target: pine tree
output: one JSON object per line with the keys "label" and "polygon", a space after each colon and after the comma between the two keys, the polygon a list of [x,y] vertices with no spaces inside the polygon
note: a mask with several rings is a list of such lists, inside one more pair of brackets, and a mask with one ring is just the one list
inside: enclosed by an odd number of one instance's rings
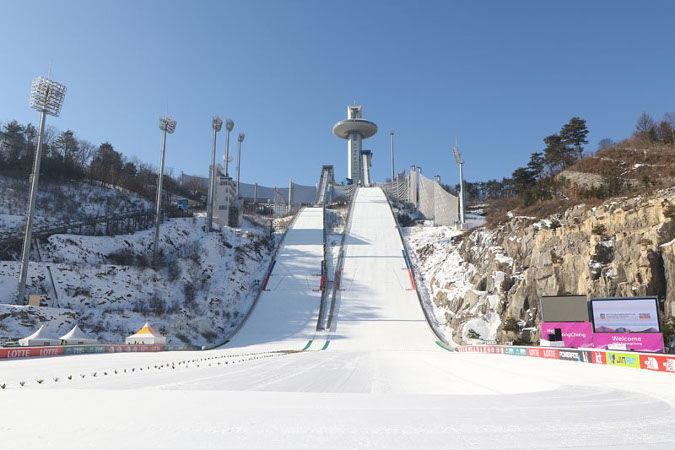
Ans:
{"label": "pine tree", "polygon": [[527,168],[517,168],[513,173],[511,178],[514,190],[516,194],[523,194],[531,187],[535,184],[536,180],[535,176],[533,172]]}
{"label": "pine tree", "polygon": [[1,133],[0,132],[0,137],[2,140],[2,148],[7,168],[19,169],[25,166],[30,165],[31,161],[25,161],[27,155],[25,153],[26,148],[25,127],[20,124],[16,121],[12,121],[5,124]]}
{"label": "pine tree", "polygon": [[589,132],[586,125],[586,121],[578,117],[572,117],[569,122],[562,127],[560,135],[562,142],[567,146],[574,148],[576,152],[576,159],[581,159],[583,152],[583,148],[582,144],[587,144],[588,142],[586,138]]}
{"label": "pine tree", "polygon": [[536,152],[531,154],[530,160],[527,165],[527,167],[532,173],[537,180],[542,177],[544,171],[545,163],[544,155],[540,152]]}
{"label": "pine tree", "polygon": [[575,159],[574,150],[566,146],[560,135],[554,134],[543,139],[546,146],[544,149],[544,159],[550,175],[554,175],[573,163]]}
{"label": "pine tree", "polygon": [[56,140],[55,145],[56,149],[60,151],[63,158],[67,162],[73,162],[76,156],[79,151],[79,147],[77,139],[75,137],[74,132],[70,130],[66,130],[60,134]]}

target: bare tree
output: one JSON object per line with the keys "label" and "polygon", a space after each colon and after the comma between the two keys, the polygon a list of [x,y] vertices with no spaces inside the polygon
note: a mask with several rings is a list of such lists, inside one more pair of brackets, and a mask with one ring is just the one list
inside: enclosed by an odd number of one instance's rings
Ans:
{"label": "bare tree", "polygon": [[662,120],[667,123],[670,127],[675,129],[675,112],[666,112],[664,115]]}
{"label": "bare tree", "polygon": [[85,140],[79,139],[78,142],[78,152],[75,156],[76,163],[81,167],[84,168],[89,165],[95,153],[97,147],[90,142]]}
{"label": "bare tree", "polygon": [[636,134],[646,133],[656,125],[656,123],[652,117],[647,113],[643,112],[639,118],[636,124]]}
{"label": "bare tree", "polygon": [[604,138],[600,140],[598,144],[598,150],[603,149],[614,146],[616,144],[615,143],[612,139],[608,138]]}

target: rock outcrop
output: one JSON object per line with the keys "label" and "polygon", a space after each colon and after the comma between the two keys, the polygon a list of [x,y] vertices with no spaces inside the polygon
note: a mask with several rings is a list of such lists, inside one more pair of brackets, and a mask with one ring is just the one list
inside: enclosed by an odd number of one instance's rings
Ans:
{"label": "rock outcrop", "polygon": [[[675,220],[672,216],[675,203],[675,187],[644,197],[612,199],[597,207],[577,205],[560,214],[543,220],[514,216],[494,229],[479,228],[457,237],[450,243],[427,244],[426,253],[444,251],[463,264],[462,270],[436,266],[431,274],[425,267],[430,257],[417,248],[417,261],[435,307],[444,310],[447,324],[455,331],[452,335],[456,342],[467,342],[467,324],[490,312],[498,313],[502,321],[494,339],[500,342],[538,343],[539,298],[547,295],[585,294],[591,297],[657,295],[665,300],[665,315],[675,317]],[[455,279],[446,279],[441,274],[454,273]]]}

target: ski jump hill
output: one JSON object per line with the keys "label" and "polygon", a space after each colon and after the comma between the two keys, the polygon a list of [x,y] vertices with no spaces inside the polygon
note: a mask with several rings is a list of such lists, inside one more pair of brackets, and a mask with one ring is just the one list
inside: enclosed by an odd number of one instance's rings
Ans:
{"label": "ski jump hill", "polygon": [[[0,393],[5,413],[3,440],[8,447],[42,447],[46,441],[55,447],[110,448],[128,447],[132,435],[134,446],[147,448],[208,447],[361,448],[365,447],[450,448],[671,447],[675,446],[675,381],[672,374],[534,358],[452,352],[438,345],[418,299],[394,215],[381,188],[357,189],[345,234],[343,265],[327,331],[316,331],[321,302],[321,278],[323,234],[322,208],[306,208],[298,214],[286,234],[263,291],[239,331],[222,347],[208,351],[146,354],[111,354],[1,362],[0,384],[6,380],[13,388]],[[38,404],[42,419],[39,424],[27,419]],[[63,413],[63,406],[88,413],[77,417]]]}
{"label": "ski jump hill", "polygon": [[316,333],[321,297],[320,291],[323,239],[322,208],[306,208],[300,212],[288,231],[262,294],[240,331],[226,344],[225,348],[242,347],[257,351],[326,349],[334,352],[376,350],[416,350],[441,351],[424,317],[407,264],[403,246],[391,208],[380,188],[360,188],[356,194],[350,221],[346,229],[344,264],[331,330],[326,333]]}

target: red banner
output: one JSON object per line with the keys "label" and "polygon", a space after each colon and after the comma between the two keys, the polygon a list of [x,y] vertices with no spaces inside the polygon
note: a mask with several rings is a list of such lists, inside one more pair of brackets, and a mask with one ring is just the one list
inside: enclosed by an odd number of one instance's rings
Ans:
{"label": "red banner", "polygon": [[640,367],[643,369],[658,371],[670,372],[675,373],[675,355],[648,355],[640,354]]}
{"label": "red banner", "polygon": [[63,347],[55,346],[48,346],[46,347],[22,347],[4,348],[0,348],[0,358],[15,358],[36,357],[63,355]]}
{"label": "red banner", "polygon": [[605,352],[592,351],[591,353],[592,357],[592,363],[597,364],[607,364],[606,356]]}
{"label": "red banner", "polygon": [[527,351],[528,356],[532,357],[536,357],[554,359],[558,359],[559,357],[558,349],[554,348],[528,348]]}

